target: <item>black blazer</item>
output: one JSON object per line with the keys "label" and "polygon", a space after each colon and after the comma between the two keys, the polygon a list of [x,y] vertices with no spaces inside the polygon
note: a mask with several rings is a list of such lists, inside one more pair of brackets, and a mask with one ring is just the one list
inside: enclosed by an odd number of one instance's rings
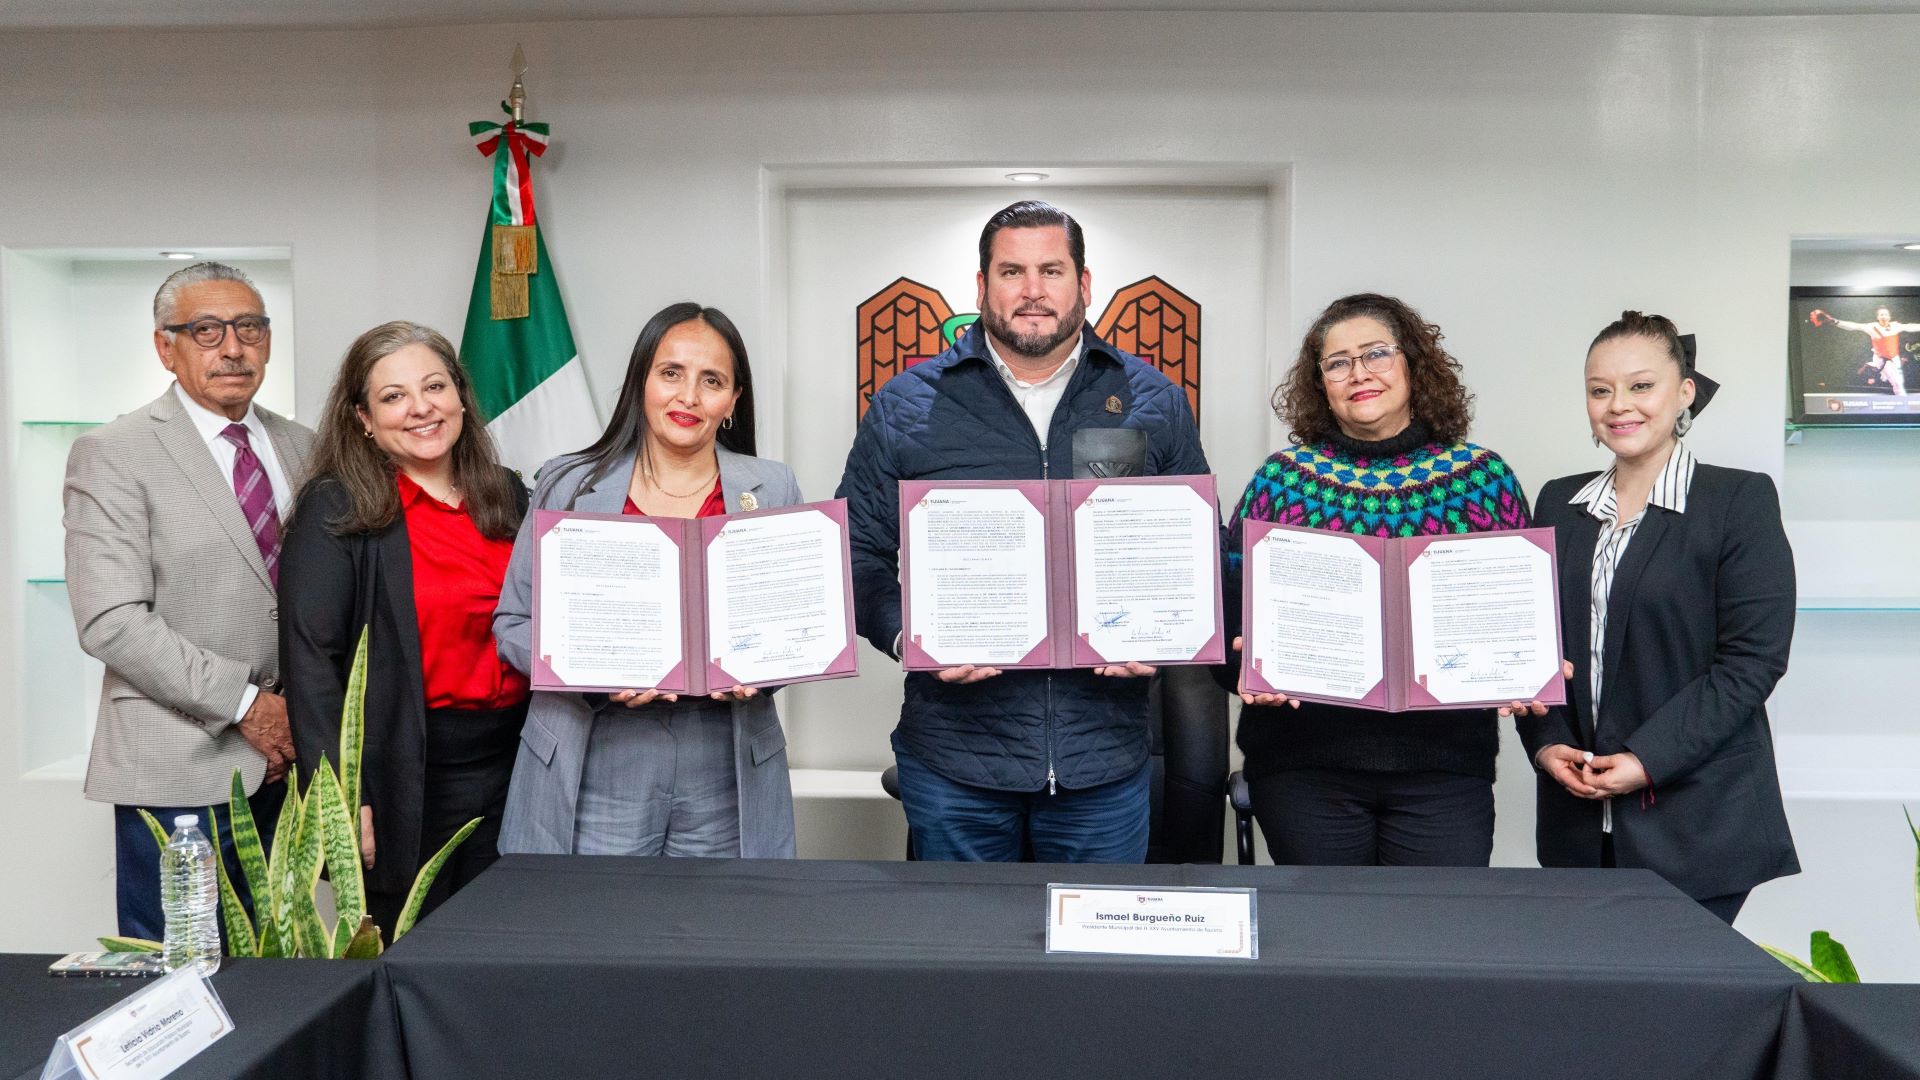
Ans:
{"label": "black blazer", "polygon": [[[325,523],[345,515],[350,498],[336,478],[322,475],[305,484],[283,542],[279,577],[280,649],[288,712],[301,775],[306,778],[324,753],[338,771],[340,716],[347,678],[362,627],[370,625],[361,802],[373,808],[378,855],[365,880],[370,891],[405,893],[420,866],[425,767],[425,700],[409,538],[403,515],[378,533],[334,536]],[[521,515],[526,511],[527,493],[515,476],[513,485]]]}
{"label": "black blazer", "polygon": [[[1698,464],[1682,515],[1650,504],[1617,568],[1609,599],[1603,658],[1603,710],[1596,727],[1592,711],[1590,645],[1590,572],[1600,524],[1571,499],[1596,472],[1548,482],[1535,502],[1535,523],[1556,529],[1564,650],[1575,666],[1569,706],[1518,721],[1530,761],[1547,745],[1563,743],[1599,754],[1632,751],[1646,768],[1651,788],[1613,800],[1613,835],[1617,865],[1650,868],[1696,899],[1731,894],[1800,870],[1781,798],[1765,702],[1787,667],[1795,613],[1794,566],[1772,480],[1763,474]],[[1537,855],[1544,866],[1600,866],[1602,802],[1575,798],[1543,772],[1538,777]]]}

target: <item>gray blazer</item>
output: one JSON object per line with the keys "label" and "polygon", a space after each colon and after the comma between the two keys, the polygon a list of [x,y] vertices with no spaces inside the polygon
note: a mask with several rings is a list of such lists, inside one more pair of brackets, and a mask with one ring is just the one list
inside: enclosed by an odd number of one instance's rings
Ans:
{"label": "gray blazer", "polygon": [[[277,593],[231,487],[171,386],[155,401],[77,439],[69,456],[63,490],[66,578],[81,647],[107,666],[84,788],[88,799],[125,805],[196,806],[225,801],[237,766],[250,792],[264,779],[265,760],[236,730],[234,715],[247,685],[278,685]],[[282,472],[296,489],[307,471],[313,433],[257,406]]]}
{"label": "gray blazer", "polygon": [[[581,774],[596,712],[585,694],[537,691],[533,696],[515,764],[499,842],[502,853],[572,853]],[[765,694],[732,705],[734,761],[739,794],[741,854],[749,858],[781,858],[795,855],[794,816],[784,735],[771,696]],[[521,672],[531,672],[532,548],[533,513],[529,512],[517,539],[494,622],[499,654]],[[541,468],[531,508],[618,514],[623,509],[635,461],[631,455],[616,463],[592,489],[580,490],[586,469],[575,469],[555,482],[555,473],[577,457],[570,455],[552,460]],[[796,480],[786,465],[717,448],[725,503],[729,511],[792,505],[803,501]],[[625,706],[609,704],[602,707],[615,717],[629,713]]]}

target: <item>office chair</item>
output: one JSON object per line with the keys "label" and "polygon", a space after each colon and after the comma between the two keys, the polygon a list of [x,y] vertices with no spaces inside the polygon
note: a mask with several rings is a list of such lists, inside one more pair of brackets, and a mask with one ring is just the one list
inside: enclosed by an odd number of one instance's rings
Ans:
{"label": "office chair", "polygon": [[1228,776],[1228,800],[1235,817],[1236,845],[1237,860],[1239,865],[1254,865],[1253,816],[1248,783],[1243,772],[1236,770]]}

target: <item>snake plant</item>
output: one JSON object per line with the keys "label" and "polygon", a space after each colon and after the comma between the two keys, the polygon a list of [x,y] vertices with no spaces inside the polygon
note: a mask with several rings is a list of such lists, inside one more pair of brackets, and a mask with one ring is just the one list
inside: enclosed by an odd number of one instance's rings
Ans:
{"label": "snake plant", "polygon": [[[359,816],[368,640],[364,630],[357,644],[342,710],[338,772],[325,755],[312,769],[305,794],[290,780],[277,820],[271,852],[264,849],[239,769],[233,772],[228,820],[238,861],[253,902],[254,914],[250,919],[222,859],[215,858],[228,956],[371,959],[382,952],[381,930],[368,915],[360,855]],[[413,927],[431,885],[453,852],[481,823],[475,818],[460,829],[419,871],[391,936],[396,940]],[[314,895],[324,868],[332,884],[337,918],[332,928],[324,925]],[[98,939],[109,951],[159,951],[161,943],[132,938],[105,937]],[[168,834],[149,813],[140,813],[162,850]],[[221,844],[218,821],[209,807],[210,838],[217,852]]]}

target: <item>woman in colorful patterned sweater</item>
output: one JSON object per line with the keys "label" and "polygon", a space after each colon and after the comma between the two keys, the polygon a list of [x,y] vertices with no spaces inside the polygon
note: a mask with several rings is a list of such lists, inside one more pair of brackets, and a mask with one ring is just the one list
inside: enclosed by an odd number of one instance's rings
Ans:
{"label": "woman in colorful patterned sweater", "polygon": [[[1226,596],[1239,596],[1243,522],[1247,519],[1382,537],[1469,533],[1522,528],[1530,523],[1524,493],[1506,463],[1494,452],[1466,441],[1472,398],[1459,379],[1460,364],[1441,346],[1441,331],[1396,297],[1360,293],[1333,302],[1314,322],[1286,379],[1273,395],[1273,408],[1292,427],[1291,442],[1260,465],[1239,503],[1229,529]],[[1498,717],[1491,708],[1393,714],[1246,692],[1238,734],[1255,812],[1275,863],[1309,865],[1488,865],[1492,848]]]}

